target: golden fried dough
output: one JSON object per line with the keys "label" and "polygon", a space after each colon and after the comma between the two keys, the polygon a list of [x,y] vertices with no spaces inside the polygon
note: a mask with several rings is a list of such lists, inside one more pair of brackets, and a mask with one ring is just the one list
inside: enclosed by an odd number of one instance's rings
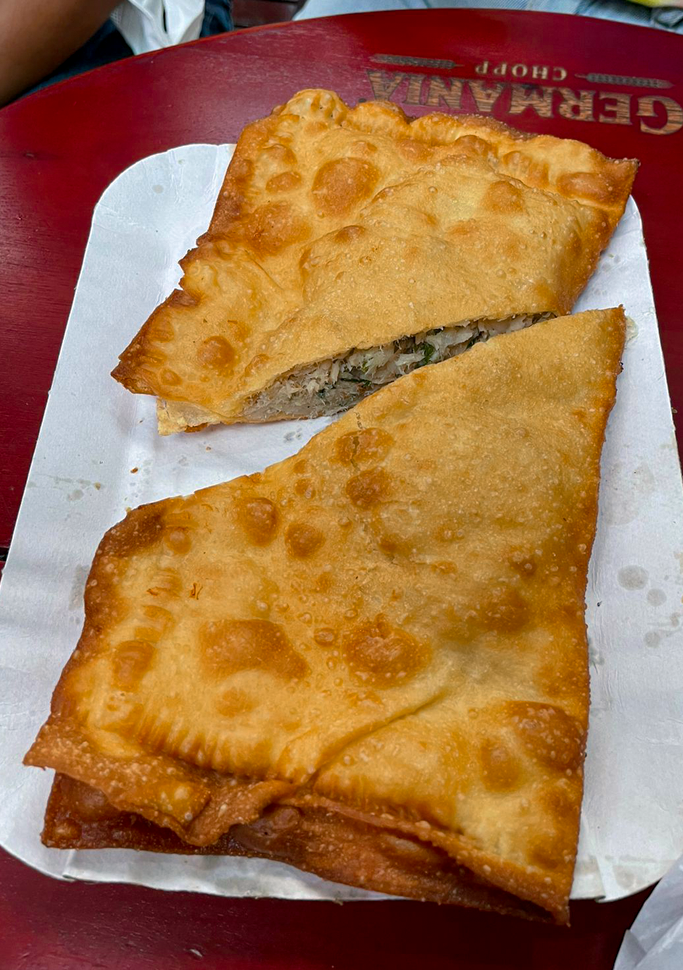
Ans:
{"label": "golden fried dough", "polygon": [[578,141],[523,134],[486,118],[432,114],[410,121],[395,104],[371,101],[350,109],[332,92],[309,89],[243,131],[230,164],[209,229],[183,261],[181,286],[153,313],[121,357],[113,375],[132,392],[157,395],[160,432],[169,433],[210,423],[256,422],[338,413],[389,382],[425,364],[440,362],[497,333],[526,326],[548,316],[568,313],[588,280],[623,211],[638,164],[632,160],[614,161]]}
{"label": "golden fried dough", "polygon": [[[100,792],[111,809],[141,817],[195,848],[231,844],[360,886],[511,910],[510,896],[565,921],[577,843],[588,710],[588,674],[584,603],[587,569],[596,522],[600,453],[624,340],[624,311],[607,309],[550,321],[482,344],[456,359],[417,371],[373,395],[311,440],[298,454],[257,474],[134,510],[103,538],[87,582],[85,630],[54,694],[51,714],[28,755],[27,763],[52,768]],[[345,842],[338,832],[357,832],[364,852]],[[377,852],[367,849],[374,828]],[[340,845],[331,858],[323,846]],[[66,844],[53,830],[51,844]]]}

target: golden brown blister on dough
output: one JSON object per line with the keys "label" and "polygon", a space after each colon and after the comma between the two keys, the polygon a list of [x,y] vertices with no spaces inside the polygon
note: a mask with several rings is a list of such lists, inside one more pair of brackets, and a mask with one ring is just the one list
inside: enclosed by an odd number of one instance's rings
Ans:
{"label": "golden brown blister on dough", "polygon": [[[349,108],[332,92],[308,89],[242,132],[223,184],[209,230],[184,259],[181,286],[152,315],[122,355],[113,375],[133,392],[155,394],[159,399],[159,426],[163,434],[213,423],[257,420],[248,408],[257,395],[291,371],[432,329],[478,319],[505,319],[518,314],[568,313],[593,270],[624,209],[638,163],[608,159],[581,141],[526,135],[484,117],[432,114],[411,120],[394,104],[373,101]],[[267,420],[288,417],[285,404]]]}
{"label": "golden brown blister on dough", "polygon": [[[211,846],[239,825],[253,825],[275,806],[292,808],[310,820],[330,814],[399,839],[416,840],[474,875],[479,882],[565,919],[577,842],[588,707],[587,643],[583,614],[587,566],[595,530],[600,452],[624,338],[624,311],[609,309],[549,322],[485,343],[460,358],[418,371],[375,394],[311,440],[297,455],[254,475],[132,511],[100,544],[86,588],[86,620],[82,638],[55,691],[51,715],[28,756],[29,763],[49,766],[102,791],[112,806],[170,830],[189,846]],[[292,863],[368,886],[405,885],[353,867],[350,857],[337,868],[288,842]],[[316,831],[317,822],[302,821],[296,831]]]}

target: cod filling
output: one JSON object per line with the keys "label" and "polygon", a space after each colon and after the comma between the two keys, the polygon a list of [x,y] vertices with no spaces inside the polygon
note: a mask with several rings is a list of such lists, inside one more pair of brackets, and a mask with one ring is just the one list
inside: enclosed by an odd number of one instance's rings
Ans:
{"label": "cod filling", "polygon": [[367,349],[354,349],[342,357],[330,358],[289,372],[250,400],[244,410],[245,417],[258,421],[281,415],[289,417],[315,417],[336,414],[349,408],[371,393],[418,368],[457,356],[475,344],[496,335],[516,331],[551,317],[552,312],[511,316],[502,320],[468,321],[452,326],[438,328],[398,339],[390,343]]}

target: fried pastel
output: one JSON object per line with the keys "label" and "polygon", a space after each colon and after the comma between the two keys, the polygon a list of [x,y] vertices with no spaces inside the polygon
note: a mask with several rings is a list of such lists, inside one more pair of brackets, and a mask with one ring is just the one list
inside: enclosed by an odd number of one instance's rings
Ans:
{"label": "fried pastel", "polygon": [[228,169],[209,230],[182,262],[183,276],[179,288],[151,316],[123,354],[112,375],[134,393],[157,395],[160,432],[167,433],[214,423],[255,422],[338,413],[384,385],[422,365],[442,361],[495,334],[521,328],[549,316],[568,313],[587,282],[624,209],[637,167],[636,161],[608,159],[584,143],[542,135],[529,136],[487,118],[431,114],[411,121],[391,102],[367,102],[350,109],[332,92],[308,89],[243,131]]}
{"label": "fried pastel", "polygon": [[[298,454],[258,474],[136,509],[104,536],[86,584],[84,633],[55,690],[50,717],[26,758],[28,764],[50,767],[101,792],[113,807],[169,829],[190,846],[206,847],[266,820],[275,809],[296,809],[303,816],[295,831],[317,830],[311,819],[337,815],[345,824],[375,827],[378,843],[388,835],[438,850],[480,888],[502,891],[565,921],[577,843],[588,708],[588,678],[584,602],[587,568],[596,522],[600,452],[624,339],[624,311],[607,309],[549,321],[477,346],[464,356],[414,373],[376,393],[311,440]],[[388,889],[383,867],[360,866],[347,851],[337,877],[362,887]],[[329,876],[330,864],[309,844],[286,860]]]}

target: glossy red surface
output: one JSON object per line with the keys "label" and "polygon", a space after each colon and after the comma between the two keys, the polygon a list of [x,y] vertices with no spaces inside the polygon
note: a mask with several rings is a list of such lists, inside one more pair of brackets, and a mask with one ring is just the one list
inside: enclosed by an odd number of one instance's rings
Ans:
{"label": "glossy red surface", "polygon": [[[298,23],[228,35],[125,61],[48,89],[0,111],[0,269],[3,298],[0,319],[0,547],[9,543],[73,294],[95,202],[116,175],[141,157],[182,143],[232,141],[246,122],[258,117],[302,87],[329,86],[351,101],[386,91],[412,115],[434,109],[423,103],[443,95],[469,112],[478,107],[523,129],[585,139],[612,156],[637,156],[644,162],[634,192],[643,216],[673,403],[683,405],[683,333],[679,310],[680,236],[677,213],[683,157],[683,42],[679,36],[595,20],[542,14],[462,10],[377,14]],[[611,967],[623,933],[640,906],[643,896],[605,906],[587,902],[573,906],[573,928],[561,930],[413,903],[329,904],[219,899],[122,887],[59,884],[39,875],[0,852],[0,970],[66,970],[78,966],[140,970],[203,967],[264,968],[519,968],[545,970]],[[510,114],[535,93],[538,107]],[[667,123],[670,133],[644,131]]]}
{"label": "glossy red surface", "polygon": [[541,926],[515,919],[449,907],[400,901],[337,904],[275,900],[234,900],[189,893],[171,893],[127,886],[60,883],[37,874],[6,855],[0,863],[0,969],[7,970],[248,970],[452,970],[611,970],[625,928],[632,922],[646,894],[604,906],[587,902],[572,905],[572,929]]}

